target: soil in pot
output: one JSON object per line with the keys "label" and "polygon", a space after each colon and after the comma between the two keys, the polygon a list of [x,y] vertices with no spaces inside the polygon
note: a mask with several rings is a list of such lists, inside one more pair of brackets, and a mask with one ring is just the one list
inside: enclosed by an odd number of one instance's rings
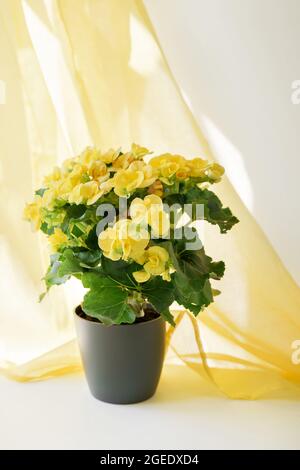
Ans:
{"label": "soil in pot", "polygon": [[[133,325],[139,323],[143,323],[159,318],[159,313],[155,311],[153,307],[149,304],[144,310],[145,315],[141,317],[137,317]],[[88,315],[83,311],[81,306],[78,306],[76,310],[76,314],[81,318],[94,322],[99,323],[101,323],[101,321],[94,317],[92,317]]]}

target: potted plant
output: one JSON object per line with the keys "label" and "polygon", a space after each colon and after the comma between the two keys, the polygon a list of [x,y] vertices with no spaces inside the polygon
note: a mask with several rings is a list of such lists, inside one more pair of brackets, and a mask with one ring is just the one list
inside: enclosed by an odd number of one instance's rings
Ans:
{"label": "potted plant", "polygon": [[165,322],[175,325],[170,307],[175,300],[196,316],[213,301],[218,292],[211,287],[211,279],[218,280],[223,277],[225,266],[222,261],[214,262],[205,252],[193,222],[202,219],[219,226],[221,233],[227,233],[238,221],[229,209],[225,208],[208,186],[220,181],[225,170],[219,165],[200,158],[188,160],[179,155],[165,154],[149,159],[150,151],[133,143],[130,151],[110,150],[104,153],[95,148],[87,148],[79,156],[66,160],[60,168],[56,167],[45,179],[42,188],[35,192],[34,201],[25,207],[25,218],[31,222],[35,230],[41,230],[47,235],[52,251],[49,267],[45,276],[46,292],[54,285],[64,284],[72,275],[79,279],[87,290],[83,302],[75,311],[75,323],[85,372],[91,392],[98,399],[114,403],[130,403],[145,400],[155,393],[163,364],[165,335]]}

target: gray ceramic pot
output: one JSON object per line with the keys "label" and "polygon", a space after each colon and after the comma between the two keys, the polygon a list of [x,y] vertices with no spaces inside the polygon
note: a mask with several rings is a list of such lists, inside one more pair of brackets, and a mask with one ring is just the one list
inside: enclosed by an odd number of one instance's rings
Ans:
{"label": "gray ceramic pot", "polygon": [[91,321],[80,316],[81,307],[77,307],[75,311],[75,324],[84,368],[88,384],[91,392],[94,397],[105,402],[120,404],[136,403],[148,399],[155,393],[159,380],[164,359],[165,339],[165,322],[161,317],[145,322],[128,325],[120,325],[106,326],[98,322]]}

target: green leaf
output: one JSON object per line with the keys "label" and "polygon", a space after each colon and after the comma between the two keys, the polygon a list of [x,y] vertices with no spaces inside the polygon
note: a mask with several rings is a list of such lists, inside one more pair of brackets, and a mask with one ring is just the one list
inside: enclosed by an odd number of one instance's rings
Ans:
{"label": "green leaf", "polygon": [[47,188],[41,188],[35,191],[35,195],[37,195],[41,197],[42,197]]}
{"label": "green leaf", "polygon": [[210,276],[212,279],[219,280],[224,276],[225,270],[225,263],[222,261],[218,262],[212,262],[211,265],[210,272]]}
{"label": "green leaf", "polygon": [[81,251],[75,254],[76,258],[78,258],[80,265],[81,266],[90,269],[98,266],[101,259],[102,254],[100,250],[99,249],[93,251],[89,250]]}
{"label": "green leaf", "polygon": [[204,247],[200,250],[190,251],[187,250],[183,252],[179,259],[181,270],[185,272],[188,276],[192,277],[192,278],[210,274],[211,266],[212,258],[211,258],[205,254]]}
{"label": "green leaf", "polygon": [[87,272],[82,275],[82,280],[84,287],[89,288],[89,292],[84,296],[83,309],[85,313],[100,320],[104,324],[108,325],[126,323],[133,323],[136,317],[134,312],[128,303],[128,292],[116,282],[100,273]]}
{"label": "green leaf", "polygon": [[136,263],[129,263],[125,261],[119,260],[121,261],[113,261],[103,255],[101,262],[101,265],[104,273],[111,278],[116,281],[131,289],[137,289],[137,284],[132,275],[132,273],[141,269],[140,265]]}
{"label": "green leaf", "polygon": [[86,239],[86,245],[89,249],[94,250],[99,250],[98,239],[96,231],[96,224],[90,231]]}
{"label": "green leaf", "polygon": [[77,204],[72,204],[66,208],[66,214],[69,219],[77,219],[82,217],[85,213],[87,209],[85,205],[83,204],[75,205]]}
{"label": "green leaf", "polygon": [[74,275],[79,274],[89,269],[96,269],[99,264],[101,258],[101,254],[100,250],[94,251],[84,250],[80,251],[76,251],[76,247],[75,249],[66,248],[63,252],[60,257],[60,266],[57,273],[61,276],[68,275]]}
{"label": "green leaf", "polygon": [[212,258],[205,254],[204,248],[192,251],[185,249],[186,243],[186,239],[167,241],[161,244],[168,252],[173,265],[176,271],[172,276],[172,282],[174,286],[174,297],[177,302],[197,315],[204,307],[209,305],[213,300],[213,294],[209,280],[211,278],[219,280],[224,274],[225,266],[224,262],[212,262]]}
{"label": "green leaf", "polygon": [[178,205],[183,206],[185,202],[185,198],[184,194],[176,193],[177,194],[172,194],[165,196],[164,197],[163,202],[171,206],[175,204],[180,204]]}
{"label": "green leaf", "polygon": [[173,316],[169,308],[160,312],[161,317],[167,322],[171,324],[174,328],[176,325],[176,324]]}
{"label": "green leaf", "polygon": [[59,270],[61,266],[60,255],[59,253],[56,253],[50,256],[50,264],[46,273],[46,274],[43,279],[45,281],[46,287],[46,291],[40,295],[39,300],[40,301],[43,299],[49,290],[53,285],[60,285],[66,282],[70,277],[69,275],[63,275],[59,271]]}
{"label": "green leaf", "polygon": [[48,227],[48,224],[45,222],[42,223],[40,228],[42,232],[49,236],[49,235],[53,234],[54,230],[54,227]]}
{"label": "green leaf", "polygon": [[172,282],[168,282],[163,280],[160,276],[156,276],[151,280],[147,282],[142,285],[142,293],[145,298],[149,301],[159,314],[160,313],[170,324],[174,325],[174,319],[172,315],[169,310],[169,308],[174,301],[174,287]]}
{"label": "green leaf", "polygon": [[176,252],[176,271],[172,277],[175,287],[175,298],[178,303],[182,305],[196,315],[205,307],[209,305],[213,300],[213,295],[209,278],[213,277],[216,279],[220,278],[222,273],[222,268],[224,274],[224,262],[212,263],[212,259],[206,255],[203,247],[201,250],[195,251],[183,251],[180,255]]}
{"label": "green leaf", "polygon": [[68,276],[76,274],[83,272],[83,269],[80,263],[80,262],[75,256],[72,250],[70,249],[66,249],[63,253],[61,257],[61,263],[59,269],[58,267],[58,272],[59,276]]}
{"label": "green leaf", "polygon": [[175,300],[181,305],[188,309],[196,316],[198,315],[203,308],[208,306],[213,300],[213,296],[211,287],[209,279],[202,279],[204,278],[190,280],[185,276],[180,273],[174,273],[174,283],[176,287],[175,292]]}
{"label": "green leaf", "polygon": [[206,189],[202,190],[196,187],[195,187],[186,192],[185,202],[191,204],[203,204],[204,208],[204,219],[213,224],[219,226],[221,233],[225,233],[230,230],[233,226],[240,221],[234,216],[229,208],[224,208],[221,201],[213,192]]}
{"label": "green leaf", "polygon": [[79,227],[77,226],[79,225],[74,224],[72,227],[71,231],[70,233],[74,236],[72,237],[79,238],[85,233],[84,230],[83,230]]}

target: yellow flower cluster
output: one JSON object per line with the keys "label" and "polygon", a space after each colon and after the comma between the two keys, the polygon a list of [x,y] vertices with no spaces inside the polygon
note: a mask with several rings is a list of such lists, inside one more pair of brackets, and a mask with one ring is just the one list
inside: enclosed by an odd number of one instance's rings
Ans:
{"label": "yellow flower cluster", "polygon": [[122,259],[126,261],[134,261],[139,264],[143,265],[143,269],[134,273],[133,275],[137,282],[146,282],[152,276],[160,275],[166,280],[170,280],[169,263],[169,254],[164,248],[157,246],[149,246],[150,240],[150,231],[156,237],[163,237],[168,234],[170,227],[169,215],[164,211],[162,199],[155,195],[148,195],[144,199],[136,198],[132,201],[129,211],[131,219],[121,219],[112,226],[100,233],[98,241],[99,245],[105,256],[112,260],[116,261]]}
{"label": "yellow flower cluster", "polygon": [[32,225],[33,230],[37,231],[38,229],[39,231],[42,222],[41,219],[41,206],[42,198],[39,196],[35,196],[35,198],[33,202],[26,205],[24,210],[24,214],[23,214],[25,219],[30,221]]}
{"label": "yellow flower cluster", "polygon": [[100,233],[98,241],[100,247],[103,251],[104,255],[114,261],[122,259],[127,261],[132,260],[138,262],[142,260],[145,249],[149,243],[150,237],[148,231],[135,225],[133,221],[128,219],[121,219],[112,227],[110,227]]}
{"label": "yellow flower cluster", "polygon": [[133,275],[136,281],[140,283],[145,282],[149,280],[151,276],[161,275],[165,281],[171,281],[169,265],[169,255],[166,249],[162,247],[158,246],[152,246],[147,250],[145,252],[145,259],[142,270],[134,272]]}
{"label": "yellow flower cluster", "polygon": [[[164,154],[153,158],[147,163],[145,159],[151,152],[146,148],[132,144],[130,151],[124,153],[119,149],[111,149],[104,153],[96,148],[88,148],[75,158],[66,159],[61,167],[55,167],[52,173],[44,179],[43,188],[31,203],[26,206],[24,212],[24,217],[31,222],[35,230],[40,229],[46,215],[54,211],[68,203],[77,205],[82,204],[90,206],[112,191],[116,196],[129,198],[137,191],[143,195],[148,194],[144,199],[137,198],[132,202],[130,210],[131,221],[127,228],[133,231],[133,226],[142,228],[142,233],[150,228],[154,237],[165,237],[170,228],[169,217],[163,209],[162,198],[167,187],[178,181],[186,181],[192,178],[196,184],[219,182],[225,170],[219,165],[200,158],[189,160],[179,155]],[[102,235],[101,243],[105,245],[104,253],[112,259],[127,258],[134,259],[145,241],[138,241],[134,238],[124,239],[117,237],[113,228],[110,232]],[[63,234],[57,230],[49,237],[53,249],[57,249],[65,242]],[[126,224],[119,224],[123,231]],[[52,227],[58,227],[56,222]],[[139,279],[144,274],[139,273]],[[108,242],[112,238],[113,242]]]}
{"label": "yellow flower cluster", "polygon": [[206,177],[215,182],[220,181],[224,173],[224,168],[220,165],[216,163],[211,163],[206,160],[199,158],[195,158],[190,161],[179,155],[164,154],[162,155],[151,159],[150,164],[158,173],[158,176],[161,181],[167,185],[172,184],[172,179],[182,180],[183,181],[192,178],[204,178]]}
{"label": "yellow flower cluster", "polygon": [[145,188],[152,185],[155,181],[157,176],[155,170],[143,161],[144,156],[150,153],[147,149],[132,143],[131,151],[124,154],[117,150],[110,150],[105,153],[101,153],[98,149],[92,148],[88,148],[81,154],[77,157],[66,160],[63,164],[61,168],[55,167],[52,173],[44,178],[44,188],[46,188],[42,197],[36,198],[34,202],[26,206],[24,214],[25,218],[34,222],[34,227],[36,230],[40,228],[40,209],[45,208],[52,211],[57,201],[60,200],[73,204],[82,204],[92,205],[102,196],[113,190],[117,196],[128,196],[134,191],[139,188]]}
{"label": "yellow flower cluster", "polygon": [[135,223],[143,226],[147,226],[147,225],[151,227],[152,236],[157,238],[159,237],[164,238],[169,234],[170,226],[170,222],[168,214],[164,211],[162,199],[158,196],[153,194],[145,197],[143,200],[139,198],[135,198],[132,202],[130,206],[129,212],[131,217],[135,222]]}

